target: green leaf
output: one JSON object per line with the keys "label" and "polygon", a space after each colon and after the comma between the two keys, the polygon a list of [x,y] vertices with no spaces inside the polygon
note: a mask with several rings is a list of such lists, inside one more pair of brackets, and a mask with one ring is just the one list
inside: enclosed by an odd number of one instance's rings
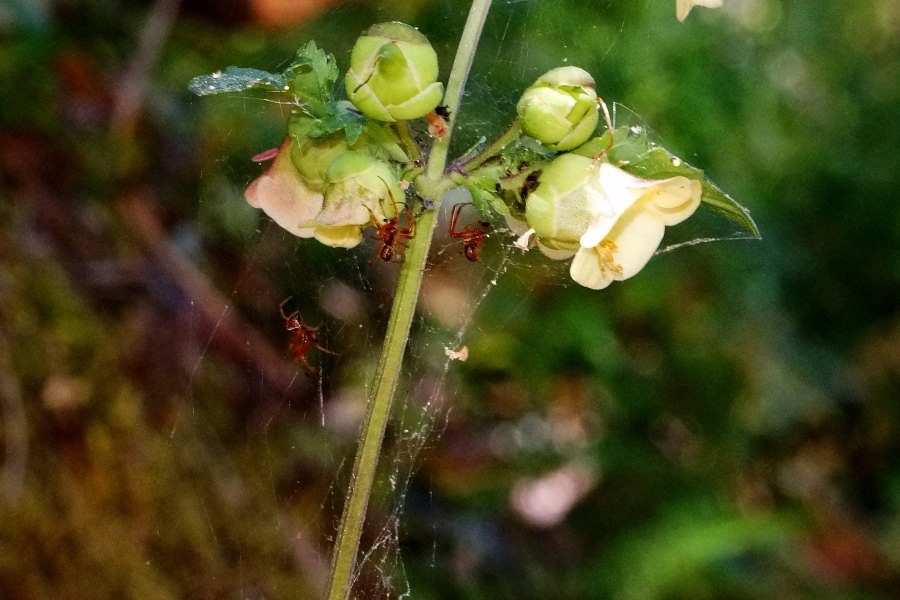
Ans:
{"label": "green leaf", "polygon": [[284,92],[287,88],[287,84],[283,75],[270,73],[266,71],[255,69],[230,66],[223,71],[219,71],[209,74],[195,77],[189,82],[188,89],[192,92],[201,96],[221,93],[242,91],[254,88],[266,88]]}
{"label": "green leaf", "polygon": [[326,106],[324,115],[316,120],[309,132],[310,137],[317,138],[343,130],[347,144],[353,145],[365,129],[366,118],[356,110],[350,102],[346,101],[337,102],[329,102]]}
{"label": "green leaf", "polygon": [[496,194],[491,191],[487,190],[475,183],[468,180],[462,183],[469,193],[475,206],[483,215],[493,211],[501,215],[509,215],[510,211],[506,204]]}
{"label": "green leaf", "polygon": [[[408,163],[410,158],[402,147],[396,131],[386,124],[368,118],[365,122],[364,134],[367,136],[384,151],[389,159],[401,163]],[[354,114],[359,114],[358,110],[352,107]],[[347,105],[353,107],[348,102]],[[359,115],[361,118],[365,115]]]}
{"label": "green leaf", "polygon": [[314,41],[310,41],[298,51],[294,60],[283,73],[292,92],[301,104],[305,105],[308,110],[316,116],[320,116],[330,99],[339,74],[334,56],[326,53],[317,47]]}
{"label": "green leaf", "polygon": [[201,95],[240,91],[256,88],[266,88],[278,91],[291,92],[307,113],[315,117],[327,117],[328,107],[339,73],[334,56],[326,53],[311,41],[299,49],[293,61],[282,73],[276,74],[257,69],[229,66],[223,71],[196,77],[189,84],[188,89],[196,94]]}

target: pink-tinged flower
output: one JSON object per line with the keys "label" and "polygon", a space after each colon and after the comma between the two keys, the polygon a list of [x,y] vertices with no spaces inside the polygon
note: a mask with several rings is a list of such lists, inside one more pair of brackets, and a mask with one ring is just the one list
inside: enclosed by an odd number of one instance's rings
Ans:
{"label": "pink-tinged flower", "polygon": [[398,201],[402,202],[404,196],[394,173],[387,164],[363,152],[346,152],[330,162],[323,186],[310,181],[299,172],[290,154],[297,141],[288,137],[280,147],[270,168],[248,186],[245,196],[250,205],[261,209],[280,226],[298,237],[307,238],[313,237],[323,244],[333,247],[353,248],[362,241],[362,228],[383,222],[396,215]]}
{"label": "pink-tinged flower", "polygon": [[317,227],[315,234],[316,239],[324,244],[339,247],[351,248],[361,243],[363,227],[384,223],[396,215],[398,202],[403,200],[404,194],[391,167],[385,163],[364,152],[354,151],[345,153],[332,161],[326,172],[327,183],[322,211],[316,216]]}
{"label": "pink-tinged flower", "polygon": [[245,198],[251,206],[261,209],[280,226],[294,235],[304,238],[314,237],[315,229],[314,220],[322,209],[324,198],[322,194],[309,188],[296,170],[290,156],[291,138],[286,138],[279,149],[269,169],[254,180],[245,191]]}

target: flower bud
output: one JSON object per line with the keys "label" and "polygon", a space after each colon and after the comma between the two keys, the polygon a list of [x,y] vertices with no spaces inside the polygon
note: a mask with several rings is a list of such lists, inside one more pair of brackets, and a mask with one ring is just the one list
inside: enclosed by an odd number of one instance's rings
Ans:
{"label": "flower bud", "polygon": [[424,35],[411,26],[398,22],[373,25],[358,39],[351,53],[350,67],[345,78],[345,86],[350,101],[362,112],[373,119],[390,122],[418,118],[432,111],[439,103],[443,95],[443,85],[437,81],[438,66],[436,53]]}
{"label": "flower bud", "polygon": [[570,150],[586,142],[595,130],[599,119],[594,80],[589,73],[577,67],[569,66],[553,69],[544,74],[524,92],[517,105],[517,110],[524,133],[547,145],[550,149],[558,151]]}
{"label": "flower bud", "polygon": [[331,162],[340,155],[352,150],[365,151],[380,159],[396,161],[402,163],[408,162],[409,158],[392,133],[384,124],[373,121],[367,123],[362,133],[353,144],[348,144],[343,131],[312,138],[310,134],[316,123],[315,119],[299,114],[293,114],[289,122],[288,131],[294,142],[291,147],[291,157],[297,170],[308,186],[317,191],[323,191],[326,183],[326,171]]}
{"label": "flower bud", "polygon": [[374,221],[379,223],[396,215],[398,201],[403,198],[403,192],[394,173],[388,165],[364,152],[347,152],[334,159],[327,169],[326,178],[327,182],[323,207],[315,220],[323,230],[316,229],[316,239],[329,245],[345,247],[353,247],[361,241],[361,229]]}
{"label": "flower bud", "polygon": [[526,208],[526,218],[528,225],[535,229],[535,234],[542,244],[553,249],[576,251],[579,247],[579,242],[597,209],[597,195],[589,183],[594,167],[594,159],[574,154],[564,154],[555,158],[541,173],[538,187],[527,197]]}
{"label": "flower bud", "polygon": [[315,138],[309,137],[309,132],[314,123],[313,119],[304,116],[293,115],[289,123],[288,131],[294,142],[291,146],[291,158],[297,171],[309,187],[318,191],[324,191],[326,183],[326,172],[328,167],[335,158],[351,150],[350,146],[346,143],[344,135],[337,133]]}

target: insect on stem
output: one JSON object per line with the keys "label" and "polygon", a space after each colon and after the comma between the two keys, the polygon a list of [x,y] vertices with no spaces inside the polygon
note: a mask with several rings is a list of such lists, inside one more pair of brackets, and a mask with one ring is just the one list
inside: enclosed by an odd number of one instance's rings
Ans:
{"label": "insect on stem", "polygon": [[371,224],[376,227],[377,231],[373,238],[381,243],[375,255],[387,262],[398,262],[402,260],[406,246],[406,241],[415,237],[415,220],[412,209],[404,202],[404,213],[406,221],[406,227],[399,227],[399,211],[396,200],[386,182],[382,179],[392,203],[394,214],[391,218],[385,218],[380,224],[373,211],[369,208],[371,219]]}
{"label": "insect on stem", "polygon": [[481,247],[485,239],[492,227],[490,223],[486,221],[480,221],[471,223],[465,226],[462,231],[457,231],[457,225],[460,213],[465,206],[475,205],[472,203],[461,203],[454,206],[451,215],[448,234],[452,237],[463,240],[463,252],[467,259],[472,262],[478,262]]}

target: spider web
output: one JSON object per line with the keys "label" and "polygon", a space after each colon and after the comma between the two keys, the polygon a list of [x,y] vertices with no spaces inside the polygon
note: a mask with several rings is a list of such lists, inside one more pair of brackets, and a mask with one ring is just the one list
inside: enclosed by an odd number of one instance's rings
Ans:
{"label": "spider web", "polygon": [[[258,379],[257,405],[247,411],[264,439],[259,466],[263,487],[255,503],[289,545],[296,568],[304,572],[310,588],[320,595],[327,579],[330,547],[334,541],[348,484],[358,433],[368,398],[399,266],[374,259],[378,244],[370,238],[351,251],[327,248],[313,241],[294,238],[245,205],[241,193],[255,174],[250,165],[222,159],[220,172],[204,174],[208,186],[200,201],[204,207],[226,206],[240,238],[247,266],[233,280],[221,320],[236,312],[250,314],[274,347],[285,348],[290,340],[277,309],[283,301],[287,314],[296,310],[304,324],[318,327],[318,342],[335,355],[310,350],[306,357],[320,369],[313,377],[292,366],[285,351],[279,368],[249,374]],[[456,379],[479,308],[495,287],[507,282],[526,291],[541,286],[571,286],[566,263],[546,260],[536,252],[521,253],[502,220],[496,217],[477,264],[463,258],[461,241],[447,236],[446,225],[452,204],[469,201],[465,192],[454,192],[444,201],[407,352],[404,374],[397,392],[354,576],[354,598],[416,597],[404,566],[404,517],[415,476],[429,449],[441,443],[441,433],[449,421],[456,392]],[[454,135],[451,157],[500,133],[514,113],[518,93],[544,71],[560,64],[577,64],[594,73],[603,73],[627,24],[611,2],[572,4],[573,15],[551,15],[536,1],[510,0],[494,4],[483,38],[484,51],[477,54]],[[213,470],[215,480],[226,487],[241,468],[220,458],[229,455],[218,433],[210,428],[195,394],[214,365],[208,350],[211,339],[197,340],[198,350],[181,413],[170,435],[174,449],[195,454],[198,463]],[[249,93],[234,99],[206,98],[201,102],[228,102],[248,115],[270,112],[272,125],[252,135],[262,143],[255,151],[278,145],[290,108]],[[437,46],[443,69],[448,70],[468,7],[466,3],[452,3],[435,23],[416,23]],[[725,223],[705,221],[704,237],[689,232],[662,249],[735,236]],[[307,523],[295,504],[316,505],[322,520]],[[242,590],[244,597],[263,597],[265,587],[249,578]],[[611,103],[617,123],[639,121],[631,112]],[[274,579],[280,578],[279,559],[273,558],[268,570]],[[343,18],[349,8],[339,8],[322,20]],[[377,9],[382,20],[398,18],[386,7]],[[327,38],[315,40],[342,59],[338,48],[329,47]],[[597,42],[584,43],[593,36],[603,36],[599,54]],[[216,539],[220,548],[232,547],[233,541]],[[506,313],[510,322],[516,318],[515,304]]]}

